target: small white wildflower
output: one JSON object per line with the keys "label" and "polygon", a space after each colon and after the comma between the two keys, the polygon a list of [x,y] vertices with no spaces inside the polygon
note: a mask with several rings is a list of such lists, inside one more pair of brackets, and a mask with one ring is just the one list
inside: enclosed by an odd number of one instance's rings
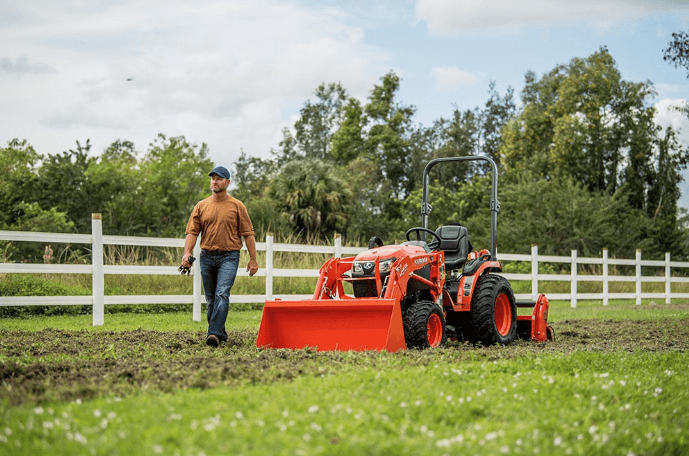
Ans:
{"label": "small white wildflower", "polygon": [[501,453],[506,454],[510,452],[509,447],[505,446],[502,446],[500,449]]}
{"label": "small white wildflower", "polygon": [[101,411],[97,409],[96,408],[93,413],[95,417],[100,417],[101,415]]}
{"label": "small white wildflower", "polygon": [[486,434],[485,439],[490,441],[496,439],[497,435],[497,433],[496,432],[493,432]]}
{"label": "small white wildflower", "polygon": [[400,405],[401,408],[403,408],[407,407],[407,403],[405,402],[401,402]]}
{"label": "small white wildflower", "polygon": [[239,411],[235,413],[235,417],[238,419],[242,419],[243,417],[243,415],[241,411]]}
{"label": "small white wildflower", "polygon": [[518,438],[515,443],[516,443],[517,446],[521,446],[523,442],[522,439]]}
{"label": "small white wildflower", "polygon": [[672,371],[668,370],[665,371],[666,375],[670,376],[674,373]]}
{"label": "small white wildflower", "polygon": [[80,433],[76,433],[74,436],[74,440],[85,445],[87,443],[87,439],[81,434]]}
{"label": "small white wildflower", "polygon": [[34,409],[34,413],[38,415],[45,413],[42,407],[37,407],[35,408]]}
{"label": "small white wildflower", "polygon": [[626,381],[622,380],[620,380],[619,383],[620,385],[625,386],[626,386]]}
{"label": "small white wildflower", "polygon": [[428,429],[426,425],[422,425],[419,430],[420,430],[421,433],[426,433],[426,432]]}
{"label": "small white wildflower", "polygon": [[416,402],[415,400],[415,405],[418,406],[419,406],[423,403],[419,400],[417,400]]}
{"label": "small white wildflower", "polygon": [[447,402],[450,402],[452,400],[452,396],[449,395],[445,398]]}
{"label": "small white wildflower", "polygon": [[47,421],[42,423],[44,429],[52,429],[53,427],[53,423],[49,421]]}
{"label": "small white wildflower", "polygon": [[10,435],[12,434],[12,429],[8,427],[5,427],[4,430],[5,434],[9,436]]}
{"label": "small white wildflower", "polygon": [[655,388],[653,396],[656,397],[661,394],[663,390],[661,389],[663,388]]}
{"label": "small white wildflower", "polygon": [[557,436],[554,440],[554,445],[557,446],[561,445],[562,441],[562,438],[559,436]]}
{"label": "small white wildflower", "polygon": [[4,435],[0,435],[0,443],[6,443],[4,444],[8,443],[7,437]]}
{"label": "small white wildflower", "polygon": [[163,452],[163,448],[161,445],[157,445],[157,444],[153,446],[153,449],[154,453],[158,454],[162,454]]}
{"label": "small white wildflower", "polygon": [[306,441],[310,441],[311,439],[311,435],[309,433],[305,433],[303,436],[303,440]]}
{"label": "small white wildflower", "polygon": [[436,442],[436,446],[440,448],[447,447],[449,447],[451,443],[449,439],[441,439]]}
{"label": "small white wildflower", "polygon": [[597,432],[598,428],[596,425],[591,425],[588,431],[588,432],[593,435],[594,434]]}
{"label": "small white wildflower", "polygon": [[311,423],[311,427],[314,431],[319,432],[322,430],[322,427],[316,423]]}
{"label": "small white wildflower", "polygon": [[310,413],[314,413],[318,412],[319,408],[319,406],[317,405],[313,405],[308,408],[308,412]]}
{"label": "small white wildflower", "polygon": [[609,373],[604,373],[599,375],[601,376],[599,377],[606,378],[609,376]]}

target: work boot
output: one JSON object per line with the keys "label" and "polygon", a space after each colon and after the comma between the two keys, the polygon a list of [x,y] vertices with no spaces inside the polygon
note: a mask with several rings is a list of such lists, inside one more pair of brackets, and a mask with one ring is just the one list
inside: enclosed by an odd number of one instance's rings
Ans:
{"label": "work boot", "polygon": [[220,344],[218,337],[212,334],[210,335],[208,335],[206,340],[206,344],[212,347],[218,347]]}

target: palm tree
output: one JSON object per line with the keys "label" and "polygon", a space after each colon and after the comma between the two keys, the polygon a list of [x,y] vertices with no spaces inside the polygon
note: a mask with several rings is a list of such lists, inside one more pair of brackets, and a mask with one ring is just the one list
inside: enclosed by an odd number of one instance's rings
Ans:
{"label": "palm tree", "polygon": [[347,182],[336,173],[332,166],[316,159],[304,159],[287,163],[282,169],[272,184],[269,193],[291,225],[294,232],[298,235],[324,237],[346,229],[347,216],[351,209],[352,191]]}

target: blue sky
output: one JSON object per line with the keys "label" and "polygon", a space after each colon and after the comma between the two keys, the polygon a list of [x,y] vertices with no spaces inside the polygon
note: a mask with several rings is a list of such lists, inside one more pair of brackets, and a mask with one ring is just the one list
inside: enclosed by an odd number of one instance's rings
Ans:
{"label": "blue sky", "polygon": [[[417,107],[416,121],[427,126],[440,117],[449,117],[455,108],[472,109],[485,103],[491,79],[502,94],[509,85],[519,97],[527,70],[541,75],[575,57],[585,57],[607,45],[625,80],[654,82],[656,90],[657,123],[685,129],[681,138],[689,148],[689,120],[667,110],[667,106],[689,100],[689,80],[685,69],[676,69],[661,59],[672,32],[689,30],[689,3],[685,0],[578,0],[514,0],[290,1],[280,0],[224,1],[82,0],[75,1],[3,0],[0,4],[0,144],[16,137],[26,139],[42,154],[58,154],[89,138],[96,154],[117,139],[129,139],[143,152],[159,133],[184,136],[190,141],[207,143],[215,163],[229,165],[244,151],[249,155],[266,157],[278,144],[283,128],[292,126],[302,106],[321,82],[341,82],[351,95],[364,100],[382,75],[393,69],[402,79],[398,102]],[[689,208],[689,197],[682,201]]]}

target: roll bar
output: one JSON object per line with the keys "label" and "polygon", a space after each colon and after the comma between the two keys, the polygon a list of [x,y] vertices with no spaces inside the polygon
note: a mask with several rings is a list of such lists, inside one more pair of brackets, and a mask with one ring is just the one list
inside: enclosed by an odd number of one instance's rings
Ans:
{"label": "roll bar", "polygon": [[497,195],[498,189],[498,171],[497,166],[491,158],[483,156],[466,156],[464,157],[454,157],[440,158],[432,160],[426,165],[423,175],[423,193],[421,209],[422,221],[422,227],[428,229],[428,217],[431,211],[428,201],[429,195],[429,174],[431,169],[437,164],[443,162],[483,161],[487,162],[491,165],[492,171],[492,187],[490,207],[491,213],[491,233],[490,252],[492,260],[497,260],[497,241],[496,237],[497,227],[497,215],[500,205]]}

